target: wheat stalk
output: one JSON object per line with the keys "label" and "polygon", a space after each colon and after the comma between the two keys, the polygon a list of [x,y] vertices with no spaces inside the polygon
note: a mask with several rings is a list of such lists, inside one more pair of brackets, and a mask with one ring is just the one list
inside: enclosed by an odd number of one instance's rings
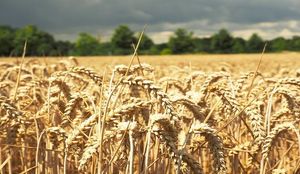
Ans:
{"label": "wheat stalk", "polygon": [[216,134],[216,130],[212,129],[211,127],[204,123],[199,123],[197,122],[191,126],[190,133],[199,134],[203,135],[205,137],[208,142],[208,146],[211,150],[213,154],[214,160],[214,164],[213,164],[215,172],[218,173],[226,173],[226,163],[225,159],[223,143],[220,137]]}

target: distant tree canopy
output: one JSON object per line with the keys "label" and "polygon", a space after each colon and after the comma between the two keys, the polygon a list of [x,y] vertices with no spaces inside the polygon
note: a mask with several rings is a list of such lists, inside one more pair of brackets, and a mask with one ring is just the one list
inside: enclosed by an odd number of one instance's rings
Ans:
{"label": "distant tree canopy", "polygon": [[136,39],[134,36],[134,32],[130,30],[128,26],[122,25],[115,29],[115,30],[113,35],[111,39],[111,43],[113,48],[113,53],[118,54],[128,54],[132,53],[132,44],[134,44],[136,43]]}
{"label": "distant tree canopy", "polygon": [[93,56],[98,55],[98,54],[100,50],[100,43],[97,39],[90,35],[86,33],[81,33],[80,32],[79,37],[75,43],[74,50],[75,55],[84,56],[89,56],[87,55]]}
{"label": "distant tree canopy", "polygon": [[217,53],[230,53],[232,52],[233,42],[233,38],[226,29],[221,29],[218,33],[212,36],[211,45],[211,50],[213,50]]}
{"label": "distant tree canopy", "polygon": [[253,34],[252,35],[247,42],[247,52],[254,53],[261,52],[264,45],[264,41],[262,39],[258,34],[255,33]]}
{"label": "distant tree canopy", "polygon": [[[9,26],[0,26],[0,56],[21,56],[22,54],[25,41],[27,42],[26,56],[68,56],[72,55],[79,56],[112,55],[127,55],[133,53],[133,45],[136,45],[139,38],[140,34],[133,31],[126,25],[120,25],[115,29],[111,38],[109,41],[102,42],[100,38],[84,32],[78,34],[78,38],[75,42],[55,40],[55,38],[50,34],[40,29],[33,25],[28,25],[21,28],[13,28]],[[200,38],[195,36],[192,32],[182,28],[178,28],[166,43],[155,44],[151,38],[144,33],[139,45],[138,54],[167,54],[212,53],[257,53],[262,52],[265,43],[268,42],[267,52],[296,51],[300,51],[300,36],[295,36],[289,39],[278,37],[271,40],[263,40],[257,33],[253,33],[248,40],[238,37],[234,37],[225,29],[221,29],[210,37]]]}
{"label": "distant tree canopy", "polygon": [[300,51],[300,36],[294,36],[290,41],[290,46],[289,44],[288,50],[296,51]]}
{"label": "distant tree canopy", "polygon": [[74,44],[68,41],[56,41],[55,43],[55,47],[54,49],[56,53],[57,56],[59,56],[72,55],[72,52],[71,51],[75,49],[74,46]]}
{"label": "distant tree canopy", "polygon": [[246,51],[246,41],[242,38],[236,37],[238,38],[234,38],[233,41],[232,50],[231,48],[232,53],[242,53]]}
{"label": "distant tree canopy", "polygon": [[12,41],[14,40],[15,34],[15,30],[12,28],[8,26],[0,26],[0,56],[7,56],[11,55],[12,50],[14,49],[14,45]]}
{"label": "distant tree canopy", "polygon": [[28,25],[23,28],[16,30],[15,35],[13,41],[14,46],[13,55],[20,55],[22,54],[25,41],[27,40],[27,48],[26,54],[30,56],[40,56],[51,55],[55,55],[55,51],[54,46],[55,42],[53,36],[45,32],[39,30],[36,26]]}
{"label": "distant tree canopy", "polygon": [[288,49],[288,45],[286,40],[282,37],[278,37],[278,38],[273,39],[271,43],[270,49],[274,51],[274,52],[278,52],[283,51],[287,49]]}
{"label": "distant tree canopy", "polygon": [[173,36],[171,36],[168,42],[169,47],[172,53],[176,54],[189,53],[193,52],[195,49],[195,44],[193,41],[193,33],[181,28],[180,28],[176,30]]}
{"label": "distant tree canopy", "polygon": [[[139,53],[146,54],[151,54],[151,49],[155,49],[153,48],[155,44],[154,43],[150,37],[149,37],[144,33],[141,39],[139,47]],[[136,38],[138,41],[138,37],[142,34],[140,33],[138,33],[138,36],[137,34]]]}

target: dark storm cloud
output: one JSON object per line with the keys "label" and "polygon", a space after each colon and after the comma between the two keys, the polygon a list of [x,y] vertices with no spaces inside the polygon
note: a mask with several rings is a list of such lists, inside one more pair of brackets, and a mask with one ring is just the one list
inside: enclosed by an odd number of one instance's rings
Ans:
{"label": "dark storm cloud", "polygon": [[298,0],[234,0],[130,0],[0,0],[0,24],[5,24],[20,27],[29,24],[34,24],[45,30],[53,33],[59,36],[76,34],[81,31],[96,33],[98,32],[107,33],[120,24],[129,24],[139,30],[144,24],[148,24],[149,33],[162,32],[173,29],[171,27],[192,27],[188,29],[194,30],[199,33],[202,29],[204,34],[209,31],[210,28],[214,30],[221,27],[227,27],[233,30],[241,29],[244,26],[250,26],[259,23],[271,22],[300,21],[300,1]]}

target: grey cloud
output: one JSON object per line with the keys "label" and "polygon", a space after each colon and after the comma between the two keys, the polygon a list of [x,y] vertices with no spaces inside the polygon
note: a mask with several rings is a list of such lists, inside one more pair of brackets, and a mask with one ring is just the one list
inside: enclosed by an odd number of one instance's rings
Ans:
{"label": "grey cloud", "polygon": [[[53,33],[58,36],[76,35],[80,31],[95,33],[107,33],[120,24],[128,24],[135,29],[141,29],[144,24],[148,24],[148,28],[150,33],[169,31],[177,29],[174,27],[187,27],[199,34],[202,29],[202,34],[218,28],[225,27],[234,30],[242,29],[245,26],[249,26],[265,22],[296,21],[300,21],[300,1],[298,0],[234,0],[138,0],[0,0],[0,25],[10,25],[20,27],[29,24],[34,24],[47,31]],[[298,32],[299,29],[289,29],[292,31]]]}

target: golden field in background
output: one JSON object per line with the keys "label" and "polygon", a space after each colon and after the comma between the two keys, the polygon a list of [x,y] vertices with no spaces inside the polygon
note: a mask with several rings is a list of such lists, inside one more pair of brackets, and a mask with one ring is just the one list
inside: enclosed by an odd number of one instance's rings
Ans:
{"label": "golden field in background", "polygon": [[[248,64],[244,67],[246,71],[250,71],[255,69],[258,62],[262,54],[205,54],[203,55],[165,55],[161,56],[151,55],[143,55],[139,56],[141,63],[148,63],[155,66],[175,65],[184,66],[196,66],[200,68],[205,68],[209,69],[211,67],[215,68],[223,63],[228,63],[234,66],[240,64]],[[132,56],[130,55],[126,56],[107,56],[85,57],[76,57],[81,65],[92,67],[97,69],[101,69],[106,66],[109,66],[119,64],[124,64],[128,65]],[[291,65],[300,65],[300,53],[288,52],[283,53],[265,53],[263,56],[263,62],[261,66],[261,70],[269,67],[275,64],[276,65],[280,64],[284,67],[287,67]],[[65,59],[65,57],[61,58],[53,57],[38,57],[45,62],[54,63],[60,60]],[[17,60],[20,60],[20,58],[7,58],[3,57],[5,58],[0,58],[0,62],[9,62]],[[135,58],[134,63],[138,63]],[[205,66],[210,66],[209,68]]]}

